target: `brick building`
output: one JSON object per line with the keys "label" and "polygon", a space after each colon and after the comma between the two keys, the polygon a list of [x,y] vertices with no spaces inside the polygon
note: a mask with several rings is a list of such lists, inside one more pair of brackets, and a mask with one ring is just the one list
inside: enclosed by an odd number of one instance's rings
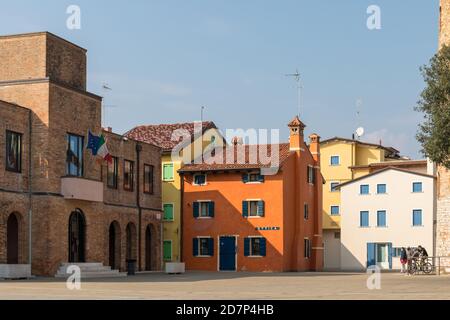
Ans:
{"label": "brick building", "polygon": [[[31,264],[33,275],[54,275],[61,263],[97,262],[121,270],[126,270],[126,259],[136,259],[139,269],[158,270],[161,266],[161,187],[160,178],[161,148],[127,138],[101,129],[101,97],[86,91],[86,50],[47,32],[0,37],[0,261],[0,265]],[[95,134],[104,134],[114,163],[99,162],[85,147],[89,130]]]}
{"label": "brick building", "polygon": [[[437,256],[450,256],[450,170],[443,167],[438,167],[438,185],[437,208],[436,241]],[[440,5],[439,41],[439,47],[441,47],[445,44],[450,46],[450,0],[441,0]]]}
{"label": "brick building", "polygon": [[[318,135],[311,135],[309,147],[304,141],[304,125],[297,117],[289,123],[290,133],[290,142],[270,145],[240,145],[236,140],[233,146],[226,148],[219,148],[201,163],[187,164],[181,168],[183,197],[182,202],[182,259],[188,270],[227,271],[296,271],[321,270],[323,262],[322,223],[322,177],[320,173],[320,160],[319,139]],[[273,172],[266,174],[274,164],[261,160],[262,154],[274,155],[278,151],[279,167]],[[212,160],[221,155],[225,158],[223,162]]]}

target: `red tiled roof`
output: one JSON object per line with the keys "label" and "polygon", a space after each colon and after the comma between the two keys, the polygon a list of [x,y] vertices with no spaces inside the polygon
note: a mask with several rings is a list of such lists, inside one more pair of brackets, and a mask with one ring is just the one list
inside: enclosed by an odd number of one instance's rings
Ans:
{"label": "red tiled roof", "polygon": [[[216,171],[229,170],[253,169],[268,168],[273,167],[273,164],[267,164],[261,161],[259,157],[259,151],[261,147],[266,147],[268,151],[262,150],[261,152],[269,158],[272,154],[273,148],[278,148],[279,156],[279,160],[278,165],[281,166],[291,153],[289,143],[281,143],[283,144],[263,145],[253,145],[229,146],[224,148],[216,149],[216,157],[219,151],[223,153],[223,163],[217,163],[209,164],[204,158],[202,162],[203,163],[195,164],[196,163],[184,165],[179,171],[180,172]],[[240,160],[237,155],[239,151],[239,147],[243,147],[243,153],[244,157]],[[234,153],[233,159],[228,160],[227,151],[230,153]],[[257,160],[255,164],[251,161],[253,158]]]}
{"label": "red tiled roof", "polygon": [[[192,139],[194,135],[194,122],[189,123],[166,124],[152,125],[145,125],[136,127],[124,134],[127,137],[136,140],[156,145],[160,147],[166,151],[170,150],[177,146],[182,139],[181,136],[179,140],[172,141],[172,135],[175,130],[183,129],[187,131],[191,136]],[[203,122],[202,128],[203,132],[202,133],[210,129],[218,129],[214,123],[214,122],[209,121],[207,122]]]}

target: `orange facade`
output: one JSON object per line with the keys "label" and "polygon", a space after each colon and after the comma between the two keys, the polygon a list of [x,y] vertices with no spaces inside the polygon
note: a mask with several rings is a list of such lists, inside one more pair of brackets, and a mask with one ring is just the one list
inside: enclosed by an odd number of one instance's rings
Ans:
{"label": "orange facade", "polygon": [[270,146],[280,150],[280,168],[276,174],[261,177],[261,169],[265,166],[251,163],[241,164],[187,165],[180,170],[183,180],[182,235],[182,258],[187,270],[222,271],[298,271],[321,270],[323,261],[321,208],[322,180],[319,164],[319,137],[312,134],[309,148],[303,140],[303,125],[296,117],[291,124],[290,143]]}

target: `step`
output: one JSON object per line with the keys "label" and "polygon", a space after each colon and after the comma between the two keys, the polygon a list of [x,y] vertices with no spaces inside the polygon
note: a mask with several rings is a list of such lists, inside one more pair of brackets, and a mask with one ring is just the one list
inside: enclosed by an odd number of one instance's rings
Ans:
{"label": "step", "polygon": [[[92,278],[107,278],[122,277],[126,277],[128,273],[120,272],[117,270],[113,270],[115,271],[95,272],[82,272],[81,275],[81,279]],[[65,274],[57,274],[56,273],[55,278],[68,278],[69,275]]]}
{"label": "step", "polygon": [[76,265],[80,267],[102,267],[104,266],[103,263],[93,262],[89,262],[87,263],[61,263],[61,267],[66,267],[72,265]]}
{"label": "step", "polygon": [[[83,272],[98,271],[110,271],[112,270],[110,266],[94,267],[87,267],[79,266],[81,271]],[[62,273],[66,273],[68,266],[61,266],[60,268],[59,266],[58,272]]]}

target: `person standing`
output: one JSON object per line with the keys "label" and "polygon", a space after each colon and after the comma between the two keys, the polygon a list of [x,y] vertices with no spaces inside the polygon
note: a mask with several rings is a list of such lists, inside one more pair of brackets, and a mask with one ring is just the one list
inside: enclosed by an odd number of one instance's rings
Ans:
{"label": "person standing", "polygon": [[401,269],[401,273],[405,273],[407,270],[407,265],[408,261],[407,252],[405,248],[403,247],[402,246],[400,255]]}
{"label": "person standing", "polygon": [[407,262],[407,271],[406,275],[409,276],[412,274],[412,266],[413,252],[411,248],[409,246],[406,250]]}

